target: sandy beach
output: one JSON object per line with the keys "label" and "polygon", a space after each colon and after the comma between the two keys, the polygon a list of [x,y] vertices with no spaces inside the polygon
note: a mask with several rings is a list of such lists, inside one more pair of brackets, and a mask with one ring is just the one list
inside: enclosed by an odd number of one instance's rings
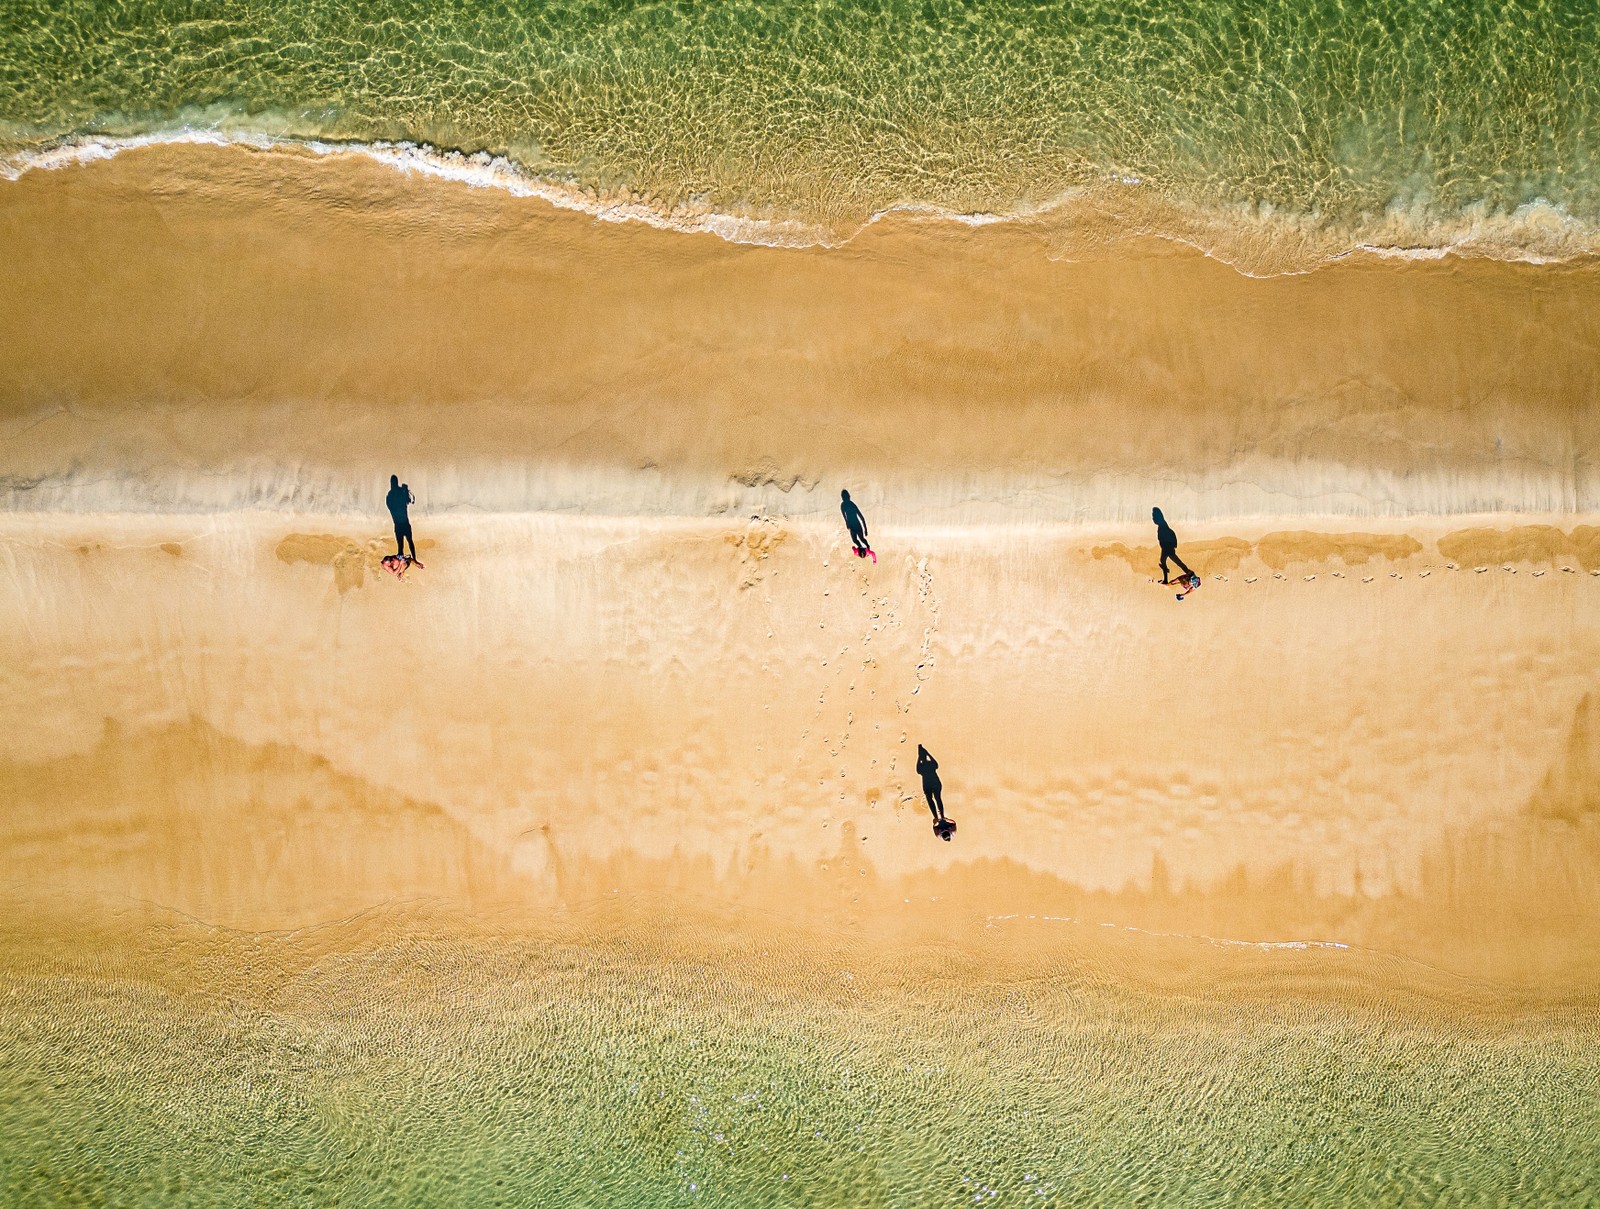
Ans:
{"label": "sandy beach", "polygon": [[[879,530],[879,563],[853,558],[842,531],[777,521],[449,517],[424,528],[423,568],[400,583],[376,565],[388,541],[326,517],[104,517],[14,514],[6,525],[6,846],[13,884],[124,896],[232,927],[273,931],[329,922],[386,902],[419,898],[561,918],[616,893],[729,903],[867,937],[1020,928],[1034,915],[1252,942],[1335,941],[1495,981],[1589,987],[1599,918],[1594,792],[1597,557],[1489,554],[1452,562],[1462,532],[1381,534],[1421,548],[1406,557],[1368,556],[1350,534],[1343,554],[1276,552],[1291,537],[1238,529],[1190,544],[1209,582],[1181,605],[1152,578],[1155,553],[1070,527]],[[934,841],[913,763],[919,741],[939,756],[960,843]]]}
{"label": "sandy beach", "polygon": [[[618,223],[335,155],[159,146],[0,185],[0,889],[8,908],[0,949],[14,1024],[34,1039],[11,1079],[38,1079],[74,1043],[55,1032],[62,994],[159,1033],[257,1037],[274,1058],[376,1079],[347,1011],[388,1020],[402,1068],[448,1051],[496,1088],[533,1004],[569,1004],[576,1032],[667,1053],[694,1035],[763,1070],[762,1037],[795,1037],[782,1062],[891,1073],[948,1058],[930,1104],[968,1097],[974,1123],[1008,1120],[1005,1089],[1036,1078],[1034,1111],[1156,1083],[1176,1121],[1199,1085],[1242,1104],[1216,1053],[1306,1096],[1314,1053],[1336,1053],[1374,1087],[1400,1069],[1424,1106],[1461,1076],[1495,1086],[1462,1111],[1502,1120],[1518,1103],[1560,1119],[1536,1140],[1581,1166],[1600,959],[1600,277],[1590,265],[1358,258],[1312,273],[1260,279],[1153,237],[1062,260],[1038,229],[886,218],[841,248],[780,249]],[[422,568],[388,574],[387,475],[409,482]],[[1151,505],[1162,506],[1203,584],[1184,602],[1159,583]],[[811,1186],[821,1200],[892,1200],[911,1186],[885,1168]],[[919,743],[938,756],[955,841],[938,841],[913,767]],[[837,509],[847,486],[870,518],[876,561],[854,558]],[[658,994],[699,1025],[628,1033]],[[1582,1178],[1552,1161],[1538,1195],[1582,1197]],[[155,1042],[130,1042],[126,1063],[183,1063]],[[481,999],[441,971],[483,971]],[[1041,1165],[1060,1150],[1017,1125]],[[14,1127],[45,1100],[17,1096]],[[842,1121],[878,1119],[852,1099]]]}
{"label": "sandy beach", "polygon": [[836,516],[837,484],[861,483],[880,522],[1146,521],[1153,500],[1189,522],[1219,517],[1392,516],[1595,511],[1600,276],[1587,266],[1365,258],[1314,272],[1255,280],[1169,240],[1127,238],[1081,260],[1056,259],[1048,228],[885,218],[842,248],[774,249],[593,218],[496,191],[398,173],[364,158],[160,145],[7,183],[0,215],[0,317],[11,337],[0,350],[8,507],[207,512],[245,507],[372,514],[390,473],[403,468],[425,510],[612,514]]}

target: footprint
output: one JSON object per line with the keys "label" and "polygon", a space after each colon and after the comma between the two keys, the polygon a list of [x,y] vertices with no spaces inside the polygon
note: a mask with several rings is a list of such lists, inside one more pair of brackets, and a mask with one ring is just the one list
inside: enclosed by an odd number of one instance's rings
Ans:
{"label": "footprint", "polygon": [[1565,573],[1573,573],[1574,569],[1570,566],[1563,566],[1559,569]]}
{"label": "footprint", "polygon": [[1374,582],[1374,577],[1370,576],[1366,576],[1368,577],[1363,577],[1362,582],[1371,584],[1370,583]]}
{"label": "footprint", "polygon": [[1502,570],[1509,573],[1516,574],[1516,569],[1509,565],[1502,566]]}
{"label": "footprint", "polygon": [[1214,581],[1227,582],[1226,576],[1218,575],[1214,575],[1213,577]]}
{"label": "footprint", "polygon": [[1546,573],[1543,569],[1532,572],[1534,577],[1543,577]]}
{"label": "footprint", "polygon": [[1486,573],[1489,569],[1487,566],[1480,566],[1475,568],[1474,567],[1475,573],[1480,574]]}
{"label": "footprint", "polygon": [[1314,581],[1318,577],[1314,574],[1309,574],[1304,577],[1304,582],[1310,582]]}
{"label": "footprint", "polygon": [[1445,569],[1453,571],[1459,569],[1459,566],[1453,562],[1447,562],[1445,565]]}
{"label": "footprint", "polygon": [[1285,578],[1283,574],[1275,572],[1274,574],[1274,578],[1279,580],[1283,580]]}
{"label": "footprint", "polygon": [[1330,573],[1332,577],[1337,578],[1343,578],[1343,573],[1335,571]]}
{"label": "footprint", "polygon": [[1431,571],[1427,570],[1419,572],[1419,577],[1425,578],[1431,576]]}
{"label": "footprint", "polygon": [[1247,577],[1245,581],[1248,584],[1252,584],[1256,582],[1258,577],[1252,577]]}

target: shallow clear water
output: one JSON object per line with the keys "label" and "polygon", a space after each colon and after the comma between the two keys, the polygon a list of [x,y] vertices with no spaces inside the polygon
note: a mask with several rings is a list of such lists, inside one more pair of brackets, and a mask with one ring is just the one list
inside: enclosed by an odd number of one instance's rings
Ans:
{"label": "shallow clear water", "polygon": [[1046,976],[1012,980],[918,955],[905,971],[873,971],[846,951],[816,962],[772,943],[673,961],[634,941],[568,945],[507,937],[454,938],[393,920],[292,937],[242,937],[177,926],[142,951],[9,943],[1,1014],[9,1041],[0,1060],[0,1192],[8,1203],[672,1204],[1239,1203],[1551,1203],[1595,1196],[1600,1114],[1591,1090],[1600,1076],[1589,1015],[1566,1012],[1434,1025],[1437,991],[1383,962],[1381,993],[1355,954],[1339,958],[1337,995],[1300,994],[1307,954],[1255,959],[1250,985],[1177,993],[1118,988],[1094,962],[1068,962]]}
{"label": "shallow clear water", "polygon": [[1076,0],[1068,4],[715,0],[705,3],[430,3],[417,0],[146,0],[142,3],[16,1],[0,9],[0,130],[13,149],[78,132],[232,123],[304,135],[420,139],[441,147],[504,150],[526,165],[605,189],[632,188],[663,202],[764,209],[846,224],[896,202],[1001,212],[1051,200],[1071,185],[1135,178],[1171,201],[1271,206],[1320,224],[1348,224],[1399,207],[1428,222],[1545,199],[1584,220],[1600,218],[1600,8],[1580,0],[1524,3],[1290,0],[1248,5],[1207,0]]}

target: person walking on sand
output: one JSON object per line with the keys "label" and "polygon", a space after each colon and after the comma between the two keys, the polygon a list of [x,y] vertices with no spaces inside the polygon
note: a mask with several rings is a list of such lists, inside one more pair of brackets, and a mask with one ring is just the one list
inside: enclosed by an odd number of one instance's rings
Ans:
{"label": "person walking on sand", "polygon": [[1157,529],[1157,535],[1160,548],[1160,567],[1163,577],[1161,582],[1164,586],[1169,583],[1168,561],[1172,561],[1183,571],[1186,578],[1191,579],[1196,578],[1191,570],[1176,554],[1177,540],[1175,533],[1167,524],[1160,507],[1152,508],[1152,517]]}
{"label": "person walking on sand", "polygon": [[938,761],[919,743],[916,770],[921,778],[924,795],[933,818],[934,831],[943,839],[949,840],[954,828],[945,815],[942,797],[942,783],[938,775]]}
{"label": "person walking on sand", "polygon": [[[397,475],[391,475],[391,485],[386,497],[386,505],[392,516],[397,544],[397,556],[422,566],[416,557],[416,549],[407,507],[415,502],[408,485],[400,483]],[[407,544],[411,547],[409,556],[404,552]]]}
{"label": "person walking on sand", "polygon": [[871,556],[875,564],[876,557],[869,544],[867,526],[862,512],[852,500],[848,490],[841,490],[841,511],[850,534],[854,551],[857,557]]}

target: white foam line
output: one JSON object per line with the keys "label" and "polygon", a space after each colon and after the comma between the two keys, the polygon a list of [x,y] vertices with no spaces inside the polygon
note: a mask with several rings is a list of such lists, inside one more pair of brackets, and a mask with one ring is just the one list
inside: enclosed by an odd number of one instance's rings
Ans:
{"label": "white foam line", "polygon": [[185,144],[220,146],[240,144],[264,148],[278,144],[279,140],[264,135],[232,134],[204,130],[187,129],[176,131],[155,132],[143,135],[116,137],[111,136],[87,137],[59,144],[42,150],[17,153],[0,159],[0,177],[14,182],[30,171],[54,170],[113,158],[126,151],[154,145]]}
{"label": "white foam line", "polygon": [[899,203],[874,212],[849,234],[831,238],[822,226],[795,219],[765,219],[679,206],[665,211],[647,202],[593,195],[575,183],[538,176],[507,157],[484,152],[449,151],[407,141],[347,142],[285,137],[260,132],[185,128],[128,136],[87,136],[48,148],[0,158],[0,178],[15,181],[28,172],[55,170],[111,159],[125,152],[154,146],[189,145],[219,147],[240,146],[262,151],[296,150],[329,157],[360,156],[401,172],[464,184],[474,188],[497,188],[517,197],[536,198],[561,209],[585,213],[602,222],[636,222],[659,229],[714,235],[731,243],[783,248],[839,247],[887,217],[904,216],[976,227],[1019,221],[1041,215],[1082,193],[1072,189],[1056,201],[1013,214],[953,211],[924,203]]}
{"label": "white foam line", "polygon": [[31,171],[49,171],[108,160],[128,151],[156,146],[185,145],[220,147],[240,146],[262,151],[297,150],[328,157],[353,156],[369,159],[400,172],[456,182],[474,188],[496,188],[517,197],[536,198],[561,209],[586,213],[602,222],[636,222],[660,229],[711,234],[732,243],[784,248],[837,247],[886,217],[901,215],[980,227],[1031,217],[1038,209],[1013,215],[985,212],[957,212],[926,204],[901,203],[873,213],[849,236],[830,239],[821,226],[793,219],[764,219],[679,206],[665,211],[646,202],[592,195],[576,184],[533,174],[507,157],[484,152],[471,153],[439,149],[408,141],[346,142],[284,137],[259,132],[187,128],[128,136],[89,136],[41,150],[0,158],[0,177],[13,182]]}
{"label": "white foam line", "polygon": [[[560,209],[585,213],[599,221],[642,224],[662,230],[713,235],[731,243],[790,249],[841,247],[883,219],[899,216],[978,227],[1042,219],[1088,195],[1088,187],[1072,187],[1049,201],[1008,213],[955,211],[927,203],[898,203],[873,212],[857,228],[841,235],[803,220],[753,217],[679,205],[668,209],[629,197],[600,197],[573,181],[535,174],[504,155],[443,150],[411,141],[345,142],[282,136],[258,131],[184,127],[128,136],[90,135],[0,158],[0,178],[13,182],[31,171],[59,169],[111,159],[127,151],[159,145],[242,146],[258,150],[296,150],[326,157],[359,156],[402,172],[538,199]],[[1536,199],[1507,214],[1464,214],[1459,219],[1462,231],[1435,246],[1364,241],[1323,253],[1310,266],[1256,273],[1198,238],[1153,229],[1139,232],[1191,248],[1249,277],[1295,276],[1356,254],[1417,261],[1481,255],[1500,260],[1538,265],[1558,263],[1600,252],[1593,229],[1548,200]],[[1513,228],[1527,223],[1540,226],[1571,249],[1548,254],[1493,240],[1485,225]],[[1189,210],[1191,219],[1204,228],[1226,216]],[[1151,187],[1137,177],[1118,175],[1107,179],[1131,188]]]}
{"label": "white foam line", "polygon": [[127,151],[161,145],[242,146],[257,150],[297,150],[328,157],[355,156],[372,160],[403,173],[456,182],[475,188],[496,188],[517,197],[538,198],[560,209],[583,212],[603,222],[639,222],[656,228],[711,234],[735,243],[797,248],[829,244],[819,227],[796,220],[763,219],[678,207],[665,212],[645,202],[592,196],[576,185],[533,175],[508,158],[484,152],[443,151],[410,142],[334,142],[316,139],[295,139],[254,132],[187,128],[132,136],[94,136],[0,159],[0,177],[14,182],[28,172],[66,168],[114,158]]}

